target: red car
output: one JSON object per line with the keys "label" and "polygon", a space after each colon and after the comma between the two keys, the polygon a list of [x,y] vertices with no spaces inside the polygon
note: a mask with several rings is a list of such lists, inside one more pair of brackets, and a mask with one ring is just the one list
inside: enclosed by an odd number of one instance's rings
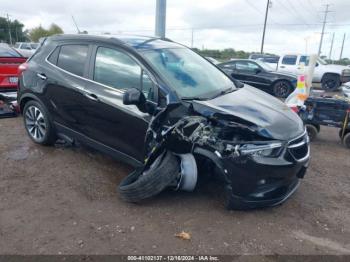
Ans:
{"label": "red car", "polygon": [[18,79],[18,74],[19,76],[18,69],[19,65],[23,63],[28,59],[24,57],[14,49],[6,45],[0,45],[0,92],[13,91],[17,91]]}

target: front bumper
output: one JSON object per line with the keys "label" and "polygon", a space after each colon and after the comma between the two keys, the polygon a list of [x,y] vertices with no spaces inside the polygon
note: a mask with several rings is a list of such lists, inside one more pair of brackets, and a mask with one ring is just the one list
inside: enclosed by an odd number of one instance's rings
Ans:
{"label": "front bumper", "polygon": [[[222,165],[228,181],[226,194],[230,194],[230,206],[235,209],[247,209],[264,207],[278,205],[288,199],[296,190],[299,184],[299,180],[303,178],[306,173],[309,163],[309,143],[307,139],[303,140],[299,137],[291,144],[287,144],[278,158],[263,158],[251,156],[244,158],[230,158],[222,159]],[[302,136],[307,137],[305,133]]]}

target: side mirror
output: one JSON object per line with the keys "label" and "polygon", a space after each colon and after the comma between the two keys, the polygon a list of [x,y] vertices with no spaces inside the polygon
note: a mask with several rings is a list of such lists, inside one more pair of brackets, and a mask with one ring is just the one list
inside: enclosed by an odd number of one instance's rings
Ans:
{"label": "side mirror", "polygon": [[318,67],[319,65],[320,64],[316,62],[316,65],[314,66]]}
{"label": "side mirror", "polygon": [[137,105],[137,106],[145,103],[146,100],[144,95],[140,90],[135,88],[131,88],[131,89],[126,90],[123,96],[123,104],[128,105]]}
{"label": "side mirror", "polygon": [[255,74],[257,74],[261,73],[262,70],[260,68],[256,68],[258,69],[255,69]]}

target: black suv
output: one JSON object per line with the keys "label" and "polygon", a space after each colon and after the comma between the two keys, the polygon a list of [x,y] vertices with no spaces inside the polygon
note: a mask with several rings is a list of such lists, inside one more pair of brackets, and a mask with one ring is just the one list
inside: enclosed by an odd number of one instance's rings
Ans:
{"label": "black suv", "polygon": [[[126,184],[138,183],[134,193],[141,192],[143,184],[137,182],[150,176],[149,170],[157,169],[152,178],[160,180],[178,167],[177,188],[192,190],[201,174],[207,171],[224,181],[227,208],[250,208],[275,205],[284,201],[295,191],[308,166],[309,158],[309,142],[302,120],[284,104],[277,99],[259,90],[242,84],[228,77],[224,72],[190,49],[169,40],[149,37],[70,35],[57,35],[44,40],[33,56],[20,67],[22,71],[19,82],[18,101],[23,114],[25,127],[31,139],[38,144],[53,144],[58,137],[87,144],[126,162],[143,171],[124,182],[121,188],[126,190]],[[165,160],[172,161],[172,168],[156,169]],[[149,188],[159,185],[157,181],[143,186]],[[166,156],[171,154],[176,156],[177,162]]]}

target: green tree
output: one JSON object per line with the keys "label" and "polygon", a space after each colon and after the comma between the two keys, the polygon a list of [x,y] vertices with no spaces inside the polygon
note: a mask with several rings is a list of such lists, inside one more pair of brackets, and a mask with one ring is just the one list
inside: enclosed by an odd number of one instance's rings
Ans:
{"label": "green tree", "polygon": [[44,28],[40,25],[30,30],[29,31],[29,38],[34,42],[38,42],[40,38],[49,36],[57,34],[62,34],[64,33],[62,29],[57,25],[53,23],[53,24],[50,25],[49,29],[46,29]]}
{"label": "green tree", "polygon": [[12,43],[24,41],[28,38],[23,30],[24,25],[20,22],[17,20],[12,21],[8,21],[6,17],[0,17],[0,42],[3,42],[10,43],[10,33],[11,35],[11,39]]}
{"label": "green tree", "polygon": [[48,30],[48,33],[49,35],[62,34],[64,33],[62,29],[57,25],[53,23],[52,23]]}

